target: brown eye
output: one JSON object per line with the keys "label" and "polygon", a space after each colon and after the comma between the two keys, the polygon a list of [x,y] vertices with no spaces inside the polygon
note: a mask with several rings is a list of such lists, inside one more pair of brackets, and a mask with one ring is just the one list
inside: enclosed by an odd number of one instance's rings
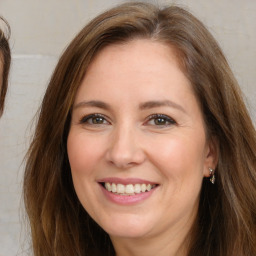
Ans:
{"label": "brown eye", "polygon": [[109,123],[103,115],[99,114],[92,114],[87,116],[86,116],[81,119],[80,122],[81,124],[96,125],[102,125],[109,124]]}
{"label": "brown eye", "polygon": [[165,125],[169,122],[164,118],[158,118],[154,119],[155,126],[156,125]]}
{"label": "brown eye", "polygon": [[104,118],[100,117],[93,117],[92,119],[91,117],[91,122],[94,124],[103,124],[104,122]]}
{"label": "brown eye", "polygon": [[173,119],[166,115],[160,114],[153,114],[155,115],[151,115],[148,119],[147,124],[153,126],[159,126],[163,127],[170,126],[176,124],[176,123]]}

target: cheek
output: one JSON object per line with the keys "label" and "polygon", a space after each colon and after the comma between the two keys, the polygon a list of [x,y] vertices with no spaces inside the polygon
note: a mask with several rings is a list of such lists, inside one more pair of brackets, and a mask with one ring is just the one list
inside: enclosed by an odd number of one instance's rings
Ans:
{"label": "cheek", "polygon": [[90,139],[87,135],[87,137],[83,136],[83,134],[78,134],[70,132],[67,142],[67,151],[73,177],[75,175],[82,175],[88,176],[93,170],[94,165],[96,164],[98,160],[101,153],[100,150],[101,147],[95,143],[95,140]]}
{"label": "cheek", "polygon": [[166,178],[174,180],[179,179],[184,179],[188,176],[197,176],[203,177],[204,157],[204,140],[200,138],[196,140],[188,136],[174,136],[176,137],[162,139],[154,142],[155,147],[149,147],[151,151],[151,160],[157,165],[159,170],[162,170],[162,174],[166,176]]}
{"label": "cheek", "polygon": [[198,140],[196,141],[192,139],[182,137],[176,138],[169,141],[162,142],[161,151],[154,150],[151,155],[154,156],[155,165],[157,165],[159,171],[164,178],[166,186],[163,186],[163,192],[166,196],[161,199],[166,208],[166,211],[173,211],[173,207],[177,208],[177,212],[187,212],[196,207],[203,180],[204,158],[204,145],[203,140]]}
{"label": "cheek", "polygon": [[81,133],[72,132],[72,129],[68,137],[67,144],[67,148],[68,156],[70,164],[73,183],[76,193],[81,203],[88,212],[92,211],[92,201],[96,201],[90,199],[95,198],[95,195],[93,187],[95,184],[95,172],[99,159],[100,152],[98,150],[100,147],[95,146],[95,140],[93,140],[87,136],[86,137]]}

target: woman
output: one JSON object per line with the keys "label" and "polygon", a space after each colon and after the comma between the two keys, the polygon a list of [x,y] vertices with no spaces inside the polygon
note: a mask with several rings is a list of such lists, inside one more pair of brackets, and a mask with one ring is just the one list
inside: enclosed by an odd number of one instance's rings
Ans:
{"label": "woman", "polygon": [[7,22],[1,17],[0,18],[0,22],[4,23],[7,29],[7,33],[0,29],[0,116],[3,114],[5,98],[7,90],[8,82],[8,76],[10,67],[11,57],[10,50],[8,42],[10,32],[10,28]]}
{"label": "woman", "polygon": [[28,154],[24,183],[25,204],[31,227],[34,255],[184,255],[225,256],[236,255],[251,256],[256,254],[256,138],[255,129],[244,105],[238,85],[217,43],[199,20],[183,9],[173,6],[162,9],[146,3],[127,3],[103,13],[88,24],[71,43],[61,57],[50,82],[43,101],[34,137]]}

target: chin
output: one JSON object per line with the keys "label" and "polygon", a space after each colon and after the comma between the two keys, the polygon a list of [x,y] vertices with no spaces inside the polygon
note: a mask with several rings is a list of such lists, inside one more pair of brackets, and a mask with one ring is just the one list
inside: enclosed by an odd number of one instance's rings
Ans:
{"label": "chin", "polygon": [[117,218],[113,220],[106,224],[101,225],[104,229],[110,236],[111,237],[134,238],[139,238],[147,236],[150,232],[152,223],[152,221],[150,226],[149,223],[151,222],[145,222],[145,218],[143,219],[137,217],[139,216],[133,216],[133,219],[132,217],[128,218]]}

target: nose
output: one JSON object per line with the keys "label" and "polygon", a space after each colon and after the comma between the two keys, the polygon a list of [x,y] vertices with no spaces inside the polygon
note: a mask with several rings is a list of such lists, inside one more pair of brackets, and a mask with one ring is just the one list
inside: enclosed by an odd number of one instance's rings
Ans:
{"label": "nose", "polygon": [[126,169],[143,163],[145,159],[145,154],[141,144],[139,136],[134,129],[127,127],[126,128],[122,127],[115,129],[112,134],[109,145],[106,155],[107,161],[118,168],[122,169]]}

